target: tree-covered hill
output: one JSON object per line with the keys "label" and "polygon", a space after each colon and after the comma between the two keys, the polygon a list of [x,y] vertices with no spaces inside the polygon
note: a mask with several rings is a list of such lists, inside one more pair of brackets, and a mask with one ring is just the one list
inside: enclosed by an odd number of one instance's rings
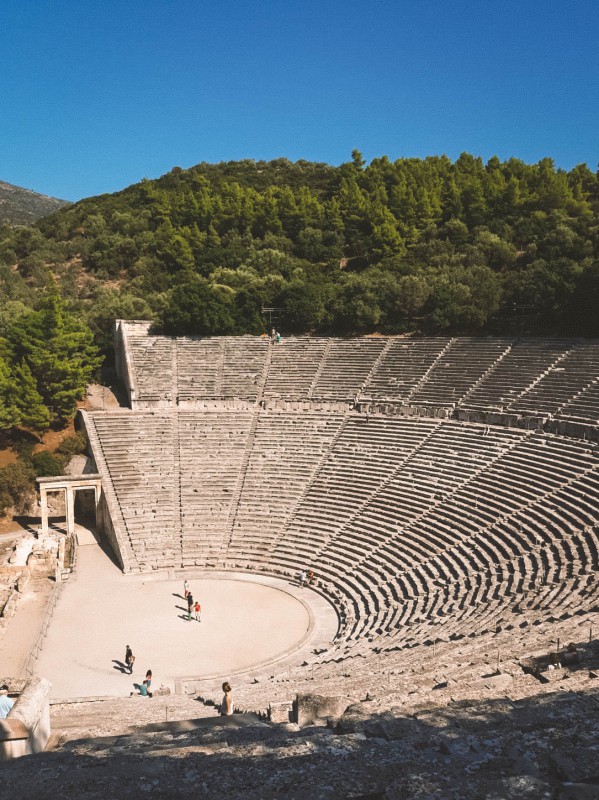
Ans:
{"label": "tree-covered hill", "polygon": [[67,205],[66,201],[50,197],[0,181],[0,223],[7,223],[15,225],[24,225],[31,224],[41,218],[54,212],[61,207]]}
{"label": "tree-covered hill", "polygon": [[326,331],[341,333],[421,331],[426,332],[490,332],[513,331],[598,334],[599,324],[595,311],[599,288],[599,179],[585,164],[564,172],[548,158],[530,166],[517,159],[487,161],[465,154],[453,162],[445,156],[391,161],[383,156],[366,165],[357,151],[350,161],[338,167],[302,161],[234,162],[174,170],[156,180],[145,180],[118,193],[86,199],[44,219],[31,228],[1,231],[0,260],[11,272],[9,297],[17,300],[44,285],[50,271],[58,276],[65,294],[91,326],[102,346],[108,346],[110,321],[116,316],[152,317],[170,332],[222,333],[261,332],[264,323],[260,311],[264,305],[286,309],[279,325],[286,331]]}
{"label": "tree-covered hill", "polygon": [[34,432],[65,423],[99,362],[98,348],[110,359],[114,318],[150,318],[167,333],[260,333],[266,327],[262,307],[283,309],[276,321],[282,332],[361,333],[525,333],[599,335],[599,176],[583,164],[564,172],[547,157],[536,164],[463,154],[454,162],[445,156],[391,161],[384,156],[366,165],[356,150],[350,161],[338,167],[304,161],[203,163],[187,170],[177,168],[156,180],[144,180],[116,194],[90,198],[64,208],[30,226],[0,225],[0,437],[23,427]]}

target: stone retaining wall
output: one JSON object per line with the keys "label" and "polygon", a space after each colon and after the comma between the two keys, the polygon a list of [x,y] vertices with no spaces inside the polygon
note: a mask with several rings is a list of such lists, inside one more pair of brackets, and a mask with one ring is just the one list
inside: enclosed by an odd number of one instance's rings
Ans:
{"label": "stone retaining wall", "polygon": [[50,724],[49,701],[51,686],[50,682],[43,678],[33,678],[24,686],[8,716],[5,720],[0,720],[0,761],[7,761],[25,755],[43,752],[50,736]]}

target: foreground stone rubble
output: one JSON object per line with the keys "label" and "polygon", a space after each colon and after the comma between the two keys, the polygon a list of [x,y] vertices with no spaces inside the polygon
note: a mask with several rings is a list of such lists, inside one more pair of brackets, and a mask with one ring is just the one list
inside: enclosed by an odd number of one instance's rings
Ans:
{"label": "foreground stone rubble", "polygon": [[[376,711],[377,701],[352,703],[341,717],[300,729],[295,723],[273,725],[254,715],[238,715],[226,720],[216,717],[213,709],[188,698],[155,698],[155,701],[115,700],[58,707],[52,713],[57,750],[15,761],[3,767],[3,796],[19,800],[62,797],[84,800],[124,797],[181,798],[216,797],[239,798],[349,798],[403,800],[519,800],[526,797],[577,800],[599,797],[599,687],[582,693],[560,690],[515,702],[500,698],[480,702],[458,701],[447,706],[426,704]],[[131,727],[123,727],[123,721],[137,719],[139,714],[162,720]],[[166,722],[165,714],[178,716],[196,711],[195,719]]]}

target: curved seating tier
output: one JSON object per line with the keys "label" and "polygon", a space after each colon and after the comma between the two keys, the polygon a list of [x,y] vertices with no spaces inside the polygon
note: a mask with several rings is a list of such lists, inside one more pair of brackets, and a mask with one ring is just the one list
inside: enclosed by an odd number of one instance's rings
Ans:
{"label": "curved seating tier", "polygon": [[575,409],[570,410],[586,393],[596,386],[599,377],[597,373],[599,362],[599,344],[595,341],[579,341],[569,350],[553,366],[538,378],[528,391],[512,404],[513,410],[520,413],[547,414],[561,415],[565,417],[571,416],[596,423],[599,419],[599,398],[595,393],[595,398],[588,409],[583,407],[578,416]]}
{"label": "curved seating tier", "polygon": [[173,386],[174,382],[173,365],[173,354],[175,347],[174,341],[166,337],[134,335],[129,337],[128,342],[131,358],[131,383],[136,387],[137,399],[146,403],[161,403],[173,401]]}
{"label": "curved seating tier", "polygon": [[472,388],[462,400],[461,405],[470,408],[511,408],[518,398],[526,392],[537,377],[543,375],[549,370],[556,370],[572,345],[560,340],[540,339],[524,340],[515,342],[497,363],[486,378]]}
{"label": "curved seating tier", "polygon": [[119,519],[112,519],[113,526],[118,529],[122,521],[126,531],[120,531],[120,539],[128,542],[140,569],[159,569],[177,562],[181,559],[178,504],[178,471],[175,464],[175,435],[176,416],[169,411],[159,412],[116,412],[93,415],[93,431],[96,435],[90,437],[91,442],[97,441],[100,452],[94,451],[97,466],[104,471],[103,481],[110,484],[116,496],[120,513]]}
{"label": "curved seating tier", "polygon": [[481,413],[509,415],[511,425],[519,417],[597,425],[599,421],[599,342],[593,340],[534,338],[424,338],[368,337],[347,339],[308,337],[289,337],[276,344],[261,336],[180,338],[151,336],[138,325],[127,335],[127,323],[122,323],[123,337],[128,354],[129,383],[135,390],[132,401],[134,409],[170,406],[203,408],[207,403],[224,400],[249,405],[265,405],[313,402],[350,405],[386,403],[445,416],[461,414],[476,420]]}
{"label": "curved seating tier", "polygon": [[519,625],[522,609],[527,607],[526,625],[597,609],[596,571],[599,567],[599,453],[593,444],[544,433],[436,419],[314,411],[254,410],[123,412],[97,412],[86,415],[103,480],[112,486],[120,508],[122,537],[141,570],[197,566],[241,568],[292,575],[307,567],[315,571],[320,589],[334,600],[342,618],[337,647],[415,647],[433,638],[459,638],[493,625]]}

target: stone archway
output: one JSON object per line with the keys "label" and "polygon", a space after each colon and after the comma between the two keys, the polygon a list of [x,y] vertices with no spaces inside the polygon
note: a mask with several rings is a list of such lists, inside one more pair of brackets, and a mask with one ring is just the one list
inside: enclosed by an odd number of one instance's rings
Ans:
{"label": "stone archway", "polygon": [[96,527],[98,523],[98,509],[101,491],[101,478],[99,473],[77,476],[62,476],[42,477],[37,479],[39,485],[41,516],[41,534],[48,534],[48,493],[64,492],[66,512],[66,529],[68,537],[74,535],[75,527],[75,493],[79,490],[85,490],[94,489],[94,498]]}

